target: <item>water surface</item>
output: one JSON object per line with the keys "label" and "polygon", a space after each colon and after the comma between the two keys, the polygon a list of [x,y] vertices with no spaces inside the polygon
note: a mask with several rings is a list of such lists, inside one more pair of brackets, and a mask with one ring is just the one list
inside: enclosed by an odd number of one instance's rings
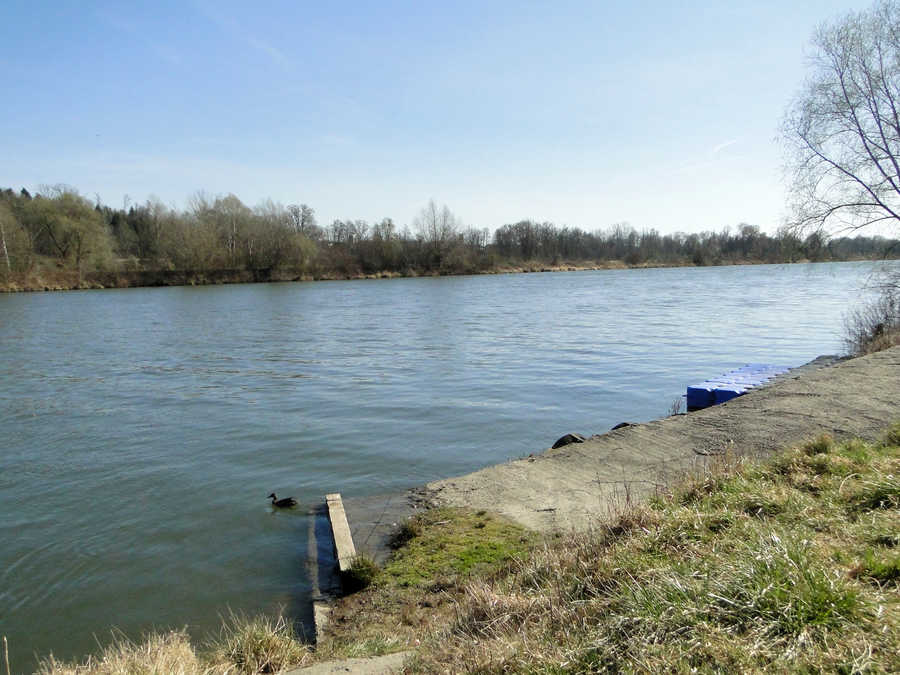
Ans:
{"label": "water surface", "polygon": [[838,264],[668,269],[0,295],[0,617],[0,631],[8,636],[15,670],[28,669],[33,653],[83,657],[115,624],[133,638],[152,627],[188,627],[197,637],[215,629],[224,610],[304,612],[309,592],[306,564],[309,522],[304,510],[274,513],[264,497],[272,490],[311,505],[333,490],[351,497],[393,492],[540,450],[566,432],[600,433],[616,423],[661,417],[687,385],[749,361],[796,365],[841,349],[842,314],[860,298],[871,264]]}

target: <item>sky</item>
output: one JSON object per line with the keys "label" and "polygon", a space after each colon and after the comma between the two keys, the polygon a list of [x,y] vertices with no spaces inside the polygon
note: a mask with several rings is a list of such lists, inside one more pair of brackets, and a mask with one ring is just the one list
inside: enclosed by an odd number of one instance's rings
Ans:
{"label": "sky", "polygon": [[410,224],[429,199],[448,206],[466,226],[493,228],[527,218],[594,230],[625,222],[639,229],[694,232],[751,223],[773,233],[788,217],[779,129],[785,110],[806,77],[810,38],[815,26],[871,4],[849,0],[658,2],[555,1],[345,2],[194,0],[143,2],[4,0],[0,5],[0,187],[27,188],[63,183],[115,207],[156,197],[180,210],[194,193],[234,194],[251,207],[265,200],[313,206],[321,225],[338,218]]}

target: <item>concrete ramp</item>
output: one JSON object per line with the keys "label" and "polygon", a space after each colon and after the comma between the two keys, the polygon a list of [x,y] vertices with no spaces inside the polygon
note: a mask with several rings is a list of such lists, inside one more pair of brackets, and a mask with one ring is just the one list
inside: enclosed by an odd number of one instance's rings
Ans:
{"label": "concrete ramp", "polygon": [[607,517],[616,504],[644,496],[689,471],[702,468],[713,456],[730,452],[740,455],[763,456],[827,431],[837,438],[856,436],[875,440],[891,422],[900,421],[900,347],[813,370],[801,369],[772,384],[712,408],[638,425],[625,427],[588,440],[458,477],[428,483],[426,496],[432,503],[468,507],[501,513],[529,528],[544,531],[588,528]]}

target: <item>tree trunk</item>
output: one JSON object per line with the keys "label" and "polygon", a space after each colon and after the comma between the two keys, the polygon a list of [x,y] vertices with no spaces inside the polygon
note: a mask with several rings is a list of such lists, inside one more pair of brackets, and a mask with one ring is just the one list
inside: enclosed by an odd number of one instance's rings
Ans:
{"label": "tree trunk", "polygon": [[8,251],[5,239],[5,233],[3,227],[2,222],[0,222],[0,247],[2,250],[6,264],[7,272],[8,274],[11,270],[11,267],[9,258]]}

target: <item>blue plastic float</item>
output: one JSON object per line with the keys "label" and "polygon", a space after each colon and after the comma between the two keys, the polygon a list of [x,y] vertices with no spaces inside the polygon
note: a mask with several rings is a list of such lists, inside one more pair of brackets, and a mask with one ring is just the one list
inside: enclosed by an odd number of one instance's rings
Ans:
{"label": "blue plastic float", "polygon": [[687,407],[689,411],[701,409],[725,402],[739,396],[756,387],[761,386],[775,377],[788,371],[790,367],[767,364],[747,364],[715,378],[687,387]]}

